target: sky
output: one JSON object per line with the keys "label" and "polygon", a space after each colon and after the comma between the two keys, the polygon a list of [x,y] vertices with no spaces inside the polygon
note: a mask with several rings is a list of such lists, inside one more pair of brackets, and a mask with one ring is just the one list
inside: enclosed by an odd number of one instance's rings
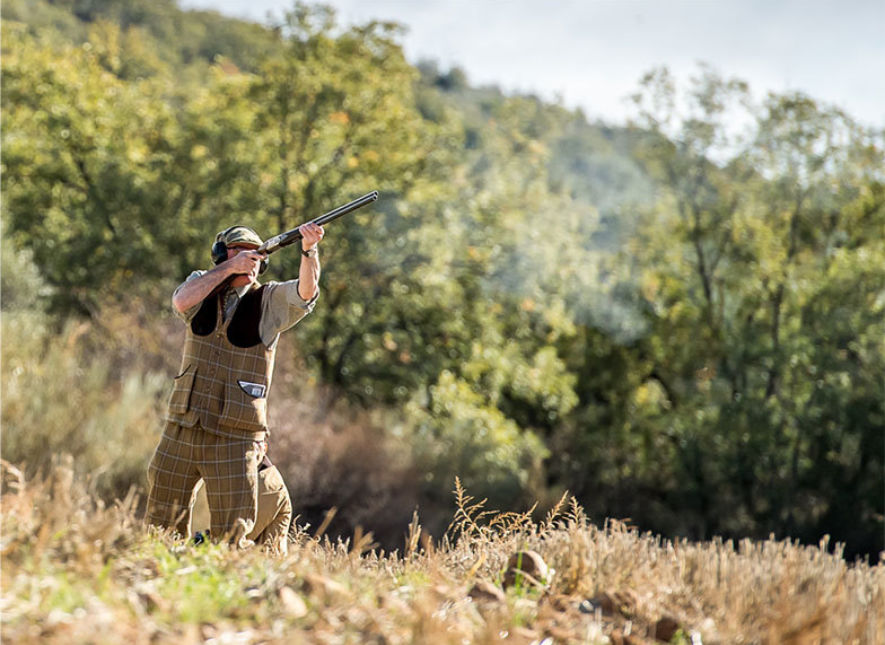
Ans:
{"label": "sky", "polygon": [[[408,29],[401,42],[407,57],[413,64],[423,59],[436,60],[442,69],[462,67],[472,85],[494,84],[508,92],[533,93],[571,108],[580,107],[590,119],[622,124],[631,113],[627,96],[636,91],[643,73],[664,65],[682,82],[698,72],[700,61],[712,66],[721,76],[746,80],[757,99],[767,92],[801,91],[821,102],[838,106],[866,125],[885,128],[885,0],[326,0],[322,3],[336,8],[340,24],[361,24],[373,19],[397,21]],[[264,23],[294,6],[292,0],[178,0],[183,8],[213,9],[228,15]]]}

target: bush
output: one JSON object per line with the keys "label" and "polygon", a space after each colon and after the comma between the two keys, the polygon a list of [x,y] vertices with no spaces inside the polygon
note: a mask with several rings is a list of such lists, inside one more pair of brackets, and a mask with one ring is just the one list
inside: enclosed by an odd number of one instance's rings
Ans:
{"label": "bush", "polygon": [[276,371],[273,398],[270,408],[271,435],[269,441],[269,456],[282,473],[290,494],[298,525],[313,533],[322,525],[330,509],[336,509],[324,531],[332,537],[349,537],[359,528],[372,533],[376,543],[388,550],[400,548],[412,513],[419,504],[418,479],[410,446],[394,441],[384,414],[359,411],[340,399],[337,406],[331,407],[322,390],[310,385],[301,370],[282,355]]}
{"label": "bush", "polygon": [[426,403],[412,401],[407,408],[406,422],[400,430],[414,447],[416,464],[424,474],[424,496],[431,500],[439,497],[449,499],[456,475],[466,487],[498,508],[514,508],[525,507],[542,495],[540,482],[541,462],[549,454],[541,441],[532,431],[523,430],[497,408],[491,405],[466,382],[456,378],[451,372],[443,372],[436,385],[430,388],[430,398]]}
{"label": "bush", "polygon": [[33,255],[29,250],[18,248],[7,233],[4,221],[0,226],[0,303],[4,312],[9,311],[26,309],[39,310],[44,298],[50,294],[51,290],[42,278],[33,260]]}
{"label": "bush", "polygon": [[143,486],[146,465],[156,441],[162,402],[166,386],[165,376],[157,373],[144,373],[136,367],[118,371],[107,361],[108,356],[88,351],[85,346],[97,343],[102,331],[90,322],[69,323],[56,333],[51,329],[48,317],[37,311],[6,311],[2,320],[3,349],[2,390],[2,451],[4,459],[23,466],[29,476],[49,469],[55,456],[65,453],[73,456],[75,469],[81,473],[92,473],[98,493],[107,498],[121,497],[132,486]]}

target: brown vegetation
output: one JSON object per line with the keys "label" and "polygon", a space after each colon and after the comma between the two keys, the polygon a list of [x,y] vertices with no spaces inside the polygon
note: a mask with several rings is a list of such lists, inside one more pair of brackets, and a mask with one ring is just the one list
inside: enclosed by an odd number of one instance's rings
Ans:
{"label": "brown vegetation", "polygon": [[[409,643],[650,643],[654,642],[755,643],[881,643],[885,627],[885,567],[846,563],[839,552],[829,553],[826,544],[806,548],[790,542],[672,542],[638,532],[625,523],[610,521],[598,529],[575,502],[564,500],[539,524],[527,514],[487,512],[456,484],[457,515],[445,538],[435,542],[424,537],[416,515],[401,550],[391,553],[374,548],[372,535],[359,532],[351,539],[334,541],[299,532],[286,559],[274,559],[258,550],[232,551],[222,545],[195,547],[144,529],[135,515],[133,495],[108,507],[95,500],[67,463],[59,459],[46,481],[28,481],[13,465],[3,463],[2,637],[9,642],[72,643],[224,642]],[[533,551],[548,569],[533,561],[532,569],[542,580],[527,575],[502,589],[506,569],[520,568],[525,558],[510,559],[513,554]]]}

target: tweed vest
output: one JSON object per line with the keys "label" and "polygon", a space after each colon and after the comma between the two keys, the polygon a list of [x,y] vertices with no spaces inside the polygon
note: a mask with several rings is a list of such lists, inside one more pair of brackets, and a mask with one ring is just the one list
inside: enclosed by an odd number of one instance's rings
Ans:
{"label": "tweed vest", "polygon": [[261,340],[259,327],[264,286],[252,289],[243,295],[231,316],[226,320],[222,320],[222,296],[218,294],[206,298],[188,326],[181,365],[168,405],[166,419],[186,427],[192,427],[197,423],[210,432],[262,440],[267,434],[267,395],[270,388],[276,347],[275,341],[269,349]]}

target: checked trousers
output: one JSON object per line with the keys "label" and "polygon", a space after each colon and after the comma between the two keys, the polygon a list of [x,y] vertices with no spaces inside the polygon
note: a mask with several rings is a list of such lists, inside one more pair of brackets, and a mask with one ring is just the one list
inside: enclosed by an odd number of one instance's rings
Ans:
{"label": "checked trousers", "polygon": [[193,499],[197,482],[202,478],[205,484],[211,519],[210,534],[238,544],[254,530],[258,503],[258,465],[264,455],[265,443],[247,438],[231,438],[207,432],[198,424],[191,428],[184,427],[172,422],[168,422],[148,468],[147,520],[149,524],[165,528],[174,528],[182,537],[187,537]]}

